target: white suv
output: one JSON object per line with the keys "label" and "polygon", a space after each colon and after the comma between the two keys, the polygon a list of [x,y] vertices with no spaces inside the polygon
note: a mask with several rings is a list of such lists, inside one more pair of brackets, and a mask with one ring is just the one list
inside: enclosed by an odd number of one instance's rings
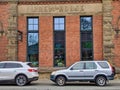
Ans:
{"label": "white suv", "polygon": [[0,82],[7,82],[5,83],[10,82],[11,82],[11,81],[15,83],[20,86],[26,85],[27,84],[31,82],[32,81],[38,80],[39,77],[37,68],[33,68],[32,65],[33,64],[29,62],[25,62],[13,61],[3,61],[1,62],[0,63]]}
{"label": "white suv", "polygon": [[65,85],[67,81],[86,81],[95,82],[96,84],[97,85],[102,86],[106,85],[107,80],[113,80],[114,78],[115,72],[111,66],[107,61],[79,61],[81,62],[77,62],[68,68],[69,69],[55,71],[51,73],[51,75],[50,79],[56,83],[60,86]]}

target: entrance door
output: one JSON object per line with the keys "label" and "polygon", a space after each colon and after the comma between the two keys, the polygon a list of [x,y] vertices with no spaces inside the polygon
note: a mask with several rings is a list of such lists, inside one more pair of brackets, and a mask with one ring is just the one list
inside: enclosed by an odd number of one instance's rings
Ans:
{"label": "entrance door", "polygon": [[81,36],[80,34],[81,38],[81,60],[93,60],[93,42],[92,33],[93,35],[92,28],[92,17],[90,16],[86,16],[84,17],[83,15],[81,18],[80,16],[80,20],[81,26],[80,24],[81,29],[80,27]]}

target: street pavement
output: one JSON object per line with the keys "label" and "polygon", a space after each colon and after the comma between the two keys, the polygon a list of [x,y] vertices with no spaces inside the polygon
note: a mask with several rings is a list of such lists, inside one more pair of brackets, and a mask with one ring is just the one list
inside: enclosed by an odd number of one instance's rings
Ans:
{"label": "street pavement", "polygon": [[18,86],[11,84],[1,84],[0,86],[0,90],[120,90],[120,80],[116,80],[110,81],[108,85],[103,87],[97,86],[95,84],[89,83],[85,82],[87,83],[83,82],[71,82],[66,84],[68,85],[64,86],[58,86],[53,82],[49,80],[45,79],[41,80],[43,79],[39,79],[38,81],[33,82],[29,85],[23,86]]}

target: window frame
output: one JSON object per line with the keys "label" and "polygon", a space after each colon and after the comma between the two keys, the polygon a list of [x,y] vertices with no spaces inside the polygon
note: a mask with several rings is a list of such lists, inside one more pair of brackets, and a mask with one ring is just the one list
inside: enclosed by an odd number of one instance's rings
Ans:
{"label": "window frame", "polygon": [[[37,51],[39,52],[39,37],[40,37],[39,34],[39,17],[37,16],[33,17],[27,17],[27,61],[30,61],[28,57],[28,46],[29,48],[28,44],[29,46],[28,41],[28,35],[31,34],[38,34],[38,50]],[[29,26],[28,28],[29,24],[29,19],[38,19],[38,24],[30,24],[33,25],[38,25],[38,30],[29,30]],[[38,52],[38,57],[37,55],[38,58],[38,62],[37,60],[38,63],[38,67],[39,65],[39,54]]]}
{"label": "window frame", "polygon": [[[57,32],[64,32],[65,37],[64,35],[65,38],[64,39],[64,46],[65,44],[64,49],[64,54],[66,52],[66,29],[65,31],[66,27],[66,21],[65,20],[66,20],[65,16],[53,16],[53,67],[58,67],[60,66],[55,66],[55,35],[54,37],[56,31]],[[55,23],[54,22],[55,18],[64,18],[64,26],[64,30],[55,30],[55,25],[54,27]],[[64,59],[64,67],[66,67],[66,54],[63,55],[65,56]]]}
{"label": "window frame", "polygon": [[[93,16],[91,15],[87,16],[80,16],[80,48],[81,46],[80,51],[81,60],[83,61],[87,60],[91,60],[91,62],[94,58],[94,48],[93,37]],[[87,59],[83,60],[82,57],[83,53],[82,55],[82,46],[83,40],[82,39],[82,35],[83,31],[85,33],[92,33],[91,36],[92,34],[92,40],[86,40],[85,39],[85,43],[86,41],[90,42],[91,41],[92,43],[92,59]],[[81,18],[82,18],[84,17],[88,18],[89,16],[91,19],[91,24],[92,22],[91,26],[91,30],[81,30]]]}
{"label": "window frame", "polygon": [[[56,31],[65,31],[65,17],[63,16],[54,16],[53,19],[53,30]],[[55,22],[55,18],[58,19],[62,19],[63,18],[64,19],[64,23],[57,23],[58,25],[62,25],[60,24],[64,25],[64,29],[60,29],[56,30],[55,27],[56,23]]]}

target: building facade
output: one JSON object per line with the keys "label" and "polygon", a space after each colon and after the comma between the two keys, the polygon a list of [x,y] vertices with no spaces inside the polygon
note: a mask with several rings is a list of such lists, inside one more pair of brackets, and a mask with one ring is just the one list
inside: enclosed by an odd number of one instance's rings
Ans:
{"label": "building facade", "polygon": [[37,66],[45,68],[50,67],[66,67],[72,64],[77,61],[84,60],[108,60],[110,63],[119,68],[120,66],[120,38],[119,31],[120,21],[119,23],[120,15],[120,0],[0,0],[0,61],[8,60],[29,61],[33,62]]}

